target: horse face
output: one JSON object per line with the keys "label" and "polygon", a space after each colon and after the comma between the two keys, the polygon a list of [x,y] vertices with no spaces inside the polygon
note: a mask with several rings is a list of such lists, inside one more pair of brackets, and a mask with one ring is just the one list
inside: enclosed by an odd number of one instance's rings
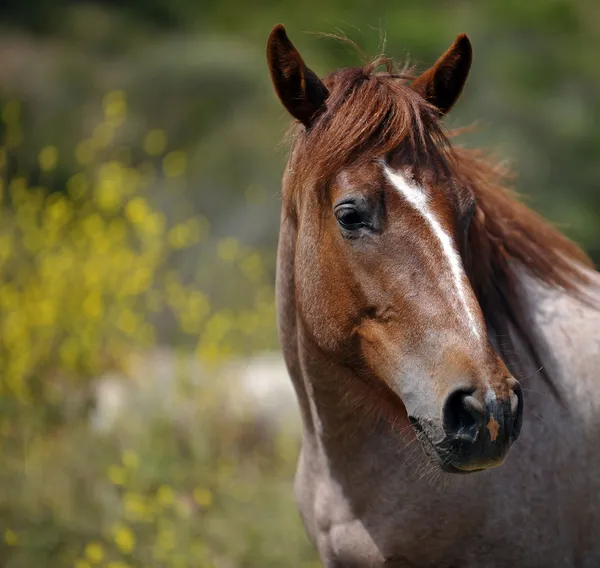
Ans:
{"label": "horse face", "polygon": [[[328,182],[293,188],[303,177],[296,175],[284,185],[284,200],[296,216],[297,234],[294,268],[297,308],[302,325],[321,351],[353,372],[357,381],[372,381],[374,395],[399,400],[426,453],[445,471],[460,473],[485,469],[502,463],[508,449],[519,433],[522,414],[522,391],[488,341],[484,318],[463,266],[461,250],[475,204],[468,188],[407,142],[382,155],[359,158],[329,176],[318,176]],[[280,27],[272,38],[269,49],[272,74],[278,94],[290,112],[310,131],[319,132],[319,115],[329,112],[326,98],[335,96],[337,87],[321,83],[306,67]],[[414,81],[410,90],[393,87],[394,96],[408,98],[402,109],[428,109],[434,104],[441,113],[448,111],[460,93],[470,62],[470,43],[462,35],[433,68]],[[311,168],[305,151],[304,160],[291,158],[295,172]],[[345,118],[324,116],[333,124],[343,124]],[[378,114],[376,109],[361,116],[363,122]],[[354,91],[354,100],[367,102]]]}

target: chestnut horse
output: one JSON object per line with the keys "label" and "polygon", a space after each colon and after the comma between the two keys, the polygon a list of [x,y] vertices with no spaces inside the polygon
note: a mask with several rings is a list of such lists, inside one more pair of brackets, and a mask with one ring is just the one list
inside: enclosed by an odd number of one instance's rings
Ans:
{"label": "chestnut horse", "polygon": [[451,145],[440,121],[458,99],[469,74],[473,50],[463,33],[431,68],[416,78],[397,72],[384,56],[363,67],[338,70],[321,80],[307,66],[279,24],[268,39],[268,64],[277,95],[299,125],[284,177],[277,282],[278,323],[284,356],[296,390],[305,429],[295,483],[296,499],[306,528],[326,567],[600,567],[600,309],[600,278],[586,254],[503,188],[503,171],[476,152]]}

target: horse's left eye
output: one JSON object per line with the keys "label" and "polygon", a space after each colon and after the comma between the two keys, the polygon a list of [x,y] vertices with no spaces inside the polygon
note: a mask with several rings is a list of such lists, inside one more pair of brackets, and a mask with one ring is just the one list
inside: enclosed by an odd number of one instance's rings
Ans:
{"label": "horse's left eye", "polygon": [[363,226],[364,223],[360,214],[354,207],[343,207],[338,209],[335,213],[338,223],[343,229],[350,230],[356,230]]}

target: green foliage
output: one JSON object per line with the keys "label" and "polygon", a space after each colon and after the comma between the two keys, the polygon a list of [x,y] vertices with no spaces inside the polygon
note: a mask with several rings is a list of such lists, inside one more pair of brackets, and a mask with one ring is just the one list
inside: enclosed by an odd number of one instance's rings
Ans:
{"label": "green foliage", "polygon": [[[132,414],[107,433],[88,427],[98,377],[108,372],[128,373],[135,355],[153,349],[162,332],[212,374],[234,355],[275,348],[273,291],[263,254],[233,238],[211,238],[209,221],[202,214],[190,215],[173,224],[152,205],[148,189],[160,177],[164,192],[181,196],[187,165],[186,152],[170,150],[164,130],[150,130],[137,145],[145,157],[136,164],[123,148],[110,157],[109,144],[126,126],[127,101],[123,92],[110,92],[104,99],[104,120],[74,150],[79,169],[70,176],[63,191],[50,192],[42,186],[30,187],[24,177],[15,176],[1,187],[0,258],[0,537],[0,561],[5,567],[60,566],[123,568],[127,566],[282,566],[293,556],[298,567],[314,558],[295,511],[291,489],[298,439],[284,430],[269,437],[251,419],[227,414],[222,382],[194,385],[184,372],[173,378],[177,385],[175,400],[167,407],[162,399]],[[8,103],[3,110],[6,145],[0,153],[0,165],[6,168],[10,148],[21,138],[17,103]],[[38,154],[39,179],[49,178],[61,163],[56,146],[45,146]],[[209,263],[186,275],[177,270],[176,255],[195,250]],[[237,283],[230,291],[220,280]]]}

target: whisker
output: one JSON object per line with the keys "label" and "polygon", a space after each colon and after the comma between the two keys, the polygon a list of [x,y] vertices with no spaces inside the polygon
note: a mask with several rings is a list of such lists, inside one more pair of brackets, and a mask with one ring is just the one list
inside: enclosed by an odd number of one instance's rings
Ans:
{"label": "whisker", "polygon": [[532,377],[543,370],[543,366],[540,366],[538,369],[527,375],[519,379],[519,382],[521,382]]}
{"label": "whisker", "polygon": [[554,399],[550,394],[541,392],[533,389],[529,388],[522,387],[523,392],[528,393],[536,394],[544,397],[548,400],[550,401],[554,401]]}

